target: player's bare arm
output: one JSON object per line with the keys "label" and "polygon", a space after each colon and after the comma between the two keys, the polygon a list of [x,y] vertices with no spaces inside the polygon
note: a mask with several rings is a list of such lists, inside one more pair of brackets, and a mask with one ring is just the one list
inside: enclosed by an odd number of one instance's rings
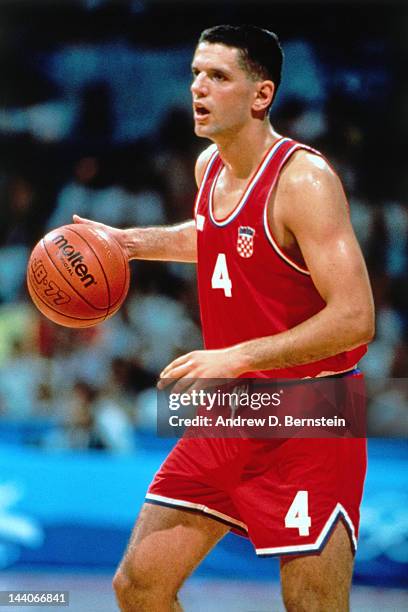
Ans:
{"label": "player's bare arm", "polygon": [[[120,229],[74,215],[73,219],[75,223],[89,223],[102,228],[115,237],[125,252],[128,259],[137,259],[194,263],[197,259],[196,232],[195,225],[193,220],[171,226],[138,228]],[[200,154],[197,160],[195,170],[195,176],[198,188],[200,186],[205,169],[213,148],[209,147]]]}
{"label": "player's bare arm", "polygon": [[283,172],[276,193],[272,194],[269,206],[269,222],[283,248],[298,252],[310,272],[313,282],[326,304],[320,312],[293,328],[282,333],[252,340],[226,349],[207,351],[196,351],[180,357],[167,366],[161,374],[162,378],[199,378],[234,377],[245,372],[282,368],[313,362],[354,348],[371,340],[374,333],[374,312],[373,301],[366,267],[350,221],[347,202],[339,179],[324,160],[318,156],[307,152],[298,152]]}
{"label": "player's bare arm", "polygon": [[188,263],[196,263],[196,230],[193,220],[171,226],[121,229],[110,226],[74,215],[73,219],[75,223],[88,223],[99,227],[115,237],[123,249],[128,259],[136,259],[183,262]]}

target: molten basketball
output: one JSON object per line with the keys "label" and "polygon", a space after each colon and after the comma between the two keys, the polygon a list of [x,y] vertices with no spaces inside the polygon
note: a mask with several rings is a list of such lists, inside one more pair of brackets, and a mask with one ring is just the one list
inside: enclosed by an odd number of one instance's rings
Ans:
{"label": "molten basketball", "polygon": [[128,261],[118,242],[100,227],[84,224],[72,224],[60,227],[50,232],[35,246],[30,257],[27,270],[27,284],[30,295],[37,308],[49,319],[61,325],[74,328],[90,327],[107,319],[117,312],[125,299],[129,288],[130,273]]}

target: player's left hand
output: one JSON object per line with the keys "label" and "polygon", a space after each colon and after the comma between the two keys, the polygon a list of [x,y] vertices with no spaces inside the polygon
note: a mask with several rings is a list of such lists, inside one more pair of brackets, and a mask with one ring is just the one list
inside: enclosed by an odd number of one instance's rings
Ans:
{"label": "player's left hand", "polygon": [[245,370],[232,350],[228,349],[206,350],[199,350],[188,353],[176,359],[166,366],[160,374],[160,379],[157,386],[160,391],[176,380],[178,381],[172,391],[179,394],[187,389],[200,388],[204,386],[201,379],[228,379],[235,378]]}

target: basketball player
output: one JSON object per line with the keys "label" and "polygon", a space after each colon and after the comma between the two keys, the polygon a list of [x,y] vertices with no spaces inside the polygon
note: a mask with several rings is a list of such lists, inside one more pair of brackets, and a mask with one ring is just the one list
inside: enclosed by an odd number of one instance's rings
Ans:
{"label": "basketball player", "polygon": [[[338,176],[318,152],[278,134],[269,123],[269,111],[280,82],[282,54],[276,34],[253,26],[219,26],[203,31],[194,54],[192,91],[195,133],[214,142],[197,158],[196,171],[198,193],[193,220],[171,227],[122,230],[104,227],[120,241],[129,258],[198,263],[199,292],[205,348],[177,358],[162,371],[162,387],[168,379],[177,379],[180,390],[193,378],[232,378],[239,377],[300,378],[352,374],[374,332],[373,304],[366,268],[351,226],[346,199]],[[366,462],[364,439],[320,439],[322,440],[180,439],[154,478],[126,552],[113,582],[121,610],[129,612],[182,610],[176,596],[182,584],[211,549],[230,530],[249,536],[258,554],[280,556],[283,599],[287,610],[336,612],[347,611]],[[90,222],[75,216],[75,222]]]}

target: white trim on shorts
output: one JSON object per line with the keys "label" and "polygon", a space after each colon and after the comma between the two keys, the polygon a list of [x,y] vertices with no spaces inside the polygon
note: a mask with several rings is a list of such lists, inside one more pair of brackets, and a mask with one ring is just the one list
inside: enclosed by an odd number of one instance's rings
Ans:
{"label": "white trim on shorts", "polygon": [[350,538],[354,553],[356,552],[357,546],[357,541],[354,526],[347,512],[342,504],[338,503],[337,504],[317,539],[315,543],[310,544],[294,545],[279,547],[257,548],[255,549],[258,556],[278,556],[288,554],[300,554],[310,552],[320,552],[326,543],[329,536],[337,521],[341,517],[344,519]]}
{"label": "white trim on shorts", "polygon": [[248,532],[247,526],[243,523],[229,516],[208,507],[202,504],[199,504],[183,500],[161,496],[155,494],[147,493],[145,497],[146,502],[161,505],[184,508],[201,512],[230,525],[232,527],[237,527],[246,532]]}

